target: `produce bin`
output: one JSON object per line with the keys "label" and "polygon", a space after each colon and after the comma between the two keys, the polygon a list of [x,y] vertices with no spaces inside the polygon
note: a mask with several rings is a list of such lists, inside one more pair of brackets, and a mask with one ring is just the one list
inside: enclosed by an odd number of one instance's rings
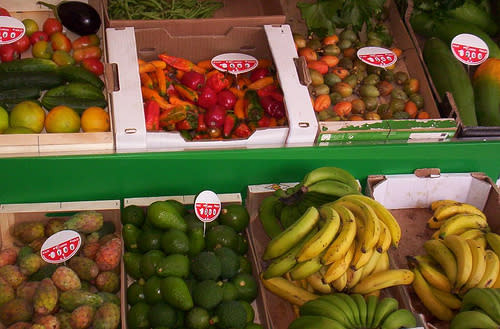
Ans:
{"label": "produce bin", "polygon": [[[112,111],[112,107],[109,101],[109,93],[113,91],[109,83],[105,83],[106,85],[104,92],[107,99],[107,109],[110,119],[110,131],[106,132],[78,133],[46,133],[45,129],[39,134],[0,134],[0,156],[28,156],[41,155],[66,154],[83,154],[112,153],[114,150],[114,132]],[[22,20],[26,18],[30,18],[36,21],[41,30],[44,20],[50,17],[54,17],[53,11],[43,6],[36,4],[36,1],[23,1],[7,0],[2,2],[2,7],[6,8],[11,13],[13,17]],[[103,55],[101,59],[105,65],[105,75],[109,75],[111,71],[107,64],[106,42],[103,25],[97,33],[101,41],[101,48]],[[92,6],[103,16],[102,9],[100,5],[100,1],[90,0],[87,2]],[[63,31],[72,41],[79,36],[63,27]],[[31,51],[29,50],[22,54],[22,58],[31,57]],[[49,3],[58,3],[58,1],[49,1]]]}
{"label": "produce bin", "polygon": [[[390,210],[398,221],[402,229],[402,239],[397,249],[391,249],[391,255],[394,261],[394,265],[399,268],[408,268],[406,257],[425,254],[423,243],[431,237],[435,230],[427,228],[427,221],[432,215],[430,208],[431,202],[438,200],[448,199],[471,204],[483,211],[487,217],[489,226],[493,232],[500,232],[500,194],[498,189],[491,179],[483,173],[478,172],[466,173],[441,173],[438,168],[430,169],[417,169],[414,174],[376,175],[368,176],[367,185],[367,193]],[[410,287],[402,287],[410,297],[411,310],[416,314],[421,314],[426,324],[426,328],[444,328],[448,326],[447,322],[438,320],[430,314]]]}
{"label": "produce bin", "polygon": [[386,23],[393,38],[393,45],[402,50],[402,55],[396,64],[394,71],[403,71],[408,73],[410,77],[418,79],[420,83],[420,93],[424,99],[424,110],[429,113],[431,119],[374,120],[358,121],[319,121],[319,132],[316,144],[322,146],[341,144],[372,144],[426,142],[437,142],[450,141],[455,135],[457,124],[454,119],[441,117],[435,101],[424,70],[411,40],[399,15],[395,2],[391,0],[387,2],[388,8],[388,19]]}
{"label": "produce bin", "polygon": [[[133,198],[125,198],[123,201],[123,208],[132,205],[141,207],[145,209],[154,202],[158,201],[173,200],[177,201],[187,206],[193,206],[197,195],[180,195],[178,196],[141,197]],[[270,325],[267,315],[263,298],[263,292],[261,288],[259,288],[260,290],[256,299],[251,304],[255,313],[255,318],[254,322],[262,325],[266,329],[274,328]],[[222,194],[217,194],[222,206],[230,204],[242,204],[242,199],[240,193],[224,193]],[[252,265],[253,276],[258,280],[258,276],[256,264],[253,262],[255,258],[253,253],[253,249],[249,246],[247,255]],[[125,273],[126,279],[122,281],[122,289],[126,292],[127,287],[135,280]],[[122,299],[122,318],[126,318],[126,313],[128,309],[127,299],[124,295]],[[248,229],[245,231],[250,245],[251,242],[251,238]],[[127,328],[126,324],[122,323],[123,328]]]}
{"label": "produce bin", "polygon": [[[458,126],[456,137],[458,138],[470,140],[496,140],[500,139],[500,127],[492,126],[465,126],[461,120],[452,93],[446,91],[446,97],[442,97],[438,94],[423,58],[423,48],[426,38],[416,33],[412,27],[410,20],[414,6],[413,0],[409,0],[404,14],[404,21],[414,47],[418,55],[420,61],[423,66],[433,94],[437,102],[443,116],[452,117],[457,121],[457,128]],[[477,66],[470,66],[470,73],[469,75],[471,78]]]}
{"label": "produce bin", "polygon": [[[233,27],[227,33],[216,35],[185,36],[173,34],[168,28],[158,28],[153,24],[150,28],[135,29],[131,28],[107,28],[109,62],[116,64],[120,90],[111,95],[114,111],[116,147],[117,152],[142,151],[162,151],[231,148],[247,148],[293,146],[308,146],[313,145],[317,132],[317,121],[314,115],[306,87],[300,83],[294,60],[297,57],[289,25],[256,27]],[[144,111],[137,63],[138,57],[145,60],[157,59],[157,55],[165,52],[170,55],[189,59],[194,62],[211,58],[222,53],[239,52],[274,61],[280,85],[284,93],[284,101],[287,113],[288,127],[259,128],[247,139],[186,141],[179,132],[146,132]],[[136,53],[129,49],[137,49]]]}

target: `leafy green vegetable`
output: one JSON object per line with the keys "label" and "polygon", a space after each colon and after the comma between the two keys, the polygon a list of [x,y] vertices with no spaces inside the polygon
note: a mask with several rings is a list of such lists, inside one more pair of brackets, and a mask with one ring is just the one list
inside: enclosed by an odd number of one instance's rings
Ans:
{"label": "leafy green vegetable", "polygon": [[298,2],[297,7],[301,10],[301,14],[305,21],[309,32],[317,34],[319,36],[323,36],[331,34],[335,31],[336,25],[332,19],[341,8],[344,0],[325,1],[319,0],[315,3],[310,3]]}

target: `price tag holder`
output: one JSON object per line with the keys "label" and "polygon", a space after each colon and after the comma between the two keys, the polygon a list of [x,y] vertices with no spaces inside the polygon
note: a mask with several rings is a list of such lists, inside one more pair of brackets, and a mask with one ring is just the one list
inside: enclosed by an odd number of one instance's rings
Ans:
{"label": "price tag holder", "polygon": [[484,62],[488,58],[489,54],[489,49],[486,43],[480,38],[476,36],[471,34],[464,33],[456,36],[452,39],[451,44],[451,48],[452,52],[457,59],[461,62],[467,65],[479,65]]}
{"label": "price tag holder", "polygon": [[369,65],[384,68],[388,67],[396,63],[397,57],[395,53],[391,50],[379,47],[364,47],[357,50],[357,55],[360,60]]}
{"label": "price tag holder", "polygon": [[0,16],[0,45],[12,43],[20,39],[25,33],[25,27],[23,23],[17,19],[9,16]]}
{"label": "price tag holder", "polygon": [[73,257],[79,249],[81,245],[81,237],[76,231],[70,230],[64,230],[56,233],[52,235],[46,240],[42,246],[40,253],[43,260],[49,263],[58,264],[66,261]]}
{"label": "price tag holder", "polygon": [[195,200],[194,206],[194,210],[196,215],[200,221],[204,222],[204,232],[205,234],[206,223],[214,221],[219,215],[221,211],[221,203],[218,197],[214,192],[209,190],[205,190],[198,194]]}
{"label": "price tag holder", "polygon": [[216,69],[222,72],[227,72],[236,75],[248,72],[254,69],[258,66],[258,60],[252,56],[246,54],[238,53],[226,53],[214,57],[211,61],[212,66]]}

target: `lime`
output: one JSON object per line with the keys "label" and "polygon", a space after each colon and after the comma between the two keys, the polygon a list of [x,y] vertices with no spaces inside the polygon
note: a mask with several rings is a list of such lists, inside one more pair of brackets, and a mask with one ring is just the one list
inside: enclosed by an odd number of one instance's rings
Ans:
{"label": "lime", "polygon": [[121,213],[121,220],[123,225],[128,224],[132,224],[138,227],[140,227],[143,225],[145,216],[143,208],[140,207],[136,205],[131,205],[124,207]]}
{"label": "lime", "polygon": [[0,106],[0,133],[4,133],[2,132],[9,127],[9,116],[7,110]]}
{"label": "lime", "polygon": [[33,101],[23,101],[15,106],[12,110],[10,114],[9,123],[11,127],[22,127],[30,129],[35,133],[39,133],[43,130],[44,126],[45,116],[45,112],[40,105]]}
{"label": "lime", "polygon": [[147,217],[151,224],[156,227],[162,229],[166,229],[173,228],[185,231],[187,230],[187,225],[185,221],[179,213],[176,207],[171,202],[163,201],[156,201],[151,204],[147,209]]}
{"label": "lime", "polygon": [[194,307],[194,308],[190,310],[187,314],[185,318],[185,323],[188,328],[195,329],[205,329],[209,327],[210,325],[210,315],[208,311],[200,307]]}
{"label": "lime", "polygon": [[127,303],[131,305],[134,305],[142,301],[143,302],[145,301],[144,290],[144,286],[138,283],[140,282],[136,281],[135,280],[127,289]]}
{"label": "lime", "polygon": [[160,242],[162,250],[167,254],[186,254],[189,250],[189,239],[187,235],[182,231],[178,229],[170,229],[162,234]]}
{"label": "lime", "polygon": [[157,328],[161,327],[168,328],[173,328],[177,320],[176,317],[176,311],[169,305],[163,302],[159,302],[151,306],[149,313],[149,321],[152,328]]}
{"label": "lime", "polygon": [[240,204],[230,204],[223,207],[219,216],[219,222],[224,225],[230,226],[237,232],[241,232],[245,230],[249,223],[249,216],[248,212],[244,206]]}

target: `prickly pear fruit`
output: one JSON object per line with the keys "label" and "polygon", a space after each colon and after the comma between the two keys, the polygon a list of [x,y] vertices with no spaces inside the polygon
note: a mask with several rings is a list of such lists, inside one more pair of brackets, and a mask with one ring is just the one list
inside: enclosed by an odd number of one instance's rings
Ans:
{"label": "prickly pear fruit", "polygon": [[75,214],[68,219],[65,223],[65,229],[74,230],[81,233],[91,233],[97,231],[102,227],[103,223],[103,215],[96,211],[82,211]]}
{"label": "prickly pear fruit", "polygon": [[41,324],[34,323],[30,328],[31,329],[45,329],[45,327]]}
{"label": "prickly pear fruit", "polygon": [[31,321],[33,313],[33,308],[31,304],[27,301],[20,298],[16,298],[0,306],[0,321],[3,325],[8,326],[15,323],[20,321],[24,321],[28,322]]}
{"label": "prickly pear fruit", "polygon": [[56,314],[56,318],[58,319],[60,325],[60,329],[72,329],[71,324],[71,313],[65,312],[59,312]]}
{"label": "prickly pear fruit", "polygon": [[15,298],[16,296],[14,288],[4,280],[0,278],[0,305],[1,305]]}
{"label": "prickly pear fruit", "polygon": [[24,281],[16,290],[16,295],[18,298],[22,298],[32,303],[36,291],[40,283],[39,281]]}
{"label": "prickly pear fruit", "polygon": [[56,233],[65,229],[65,222],[67,221],[61,218],[51,218],[46,224],[44,229],[45,231],[45,237],[49,237],[55,233]]}
{"label": "prickly pear fruit", "polygon": [[19,265],[20,271],[24,274],[28,276],[38,271],[44,263],[43,259],[41,257],[38,253],[32,253],[22,257],[19,261]]}
{"label": "prickly pear fruit", "polygon": [[34,319],[34,322],[41,325],[46,329],[59,329],[60,325],[59,321],[55,315],[43,315],[45,316],[41,316]]}
{"label": "prickly pear fruit", "polygon": [[59,303],[62,308],[66,311],[71,312],[79,306],[84,305],[89,305],[97,308],[102,305],[103,301],[102,297],[96,294],[87,291],[79,290],[73,290],[69,291],[61,292],[59,299]]}
{"label": "prickly pear fruit", "polygon": [[121,242],[121,238],[113,238],[101,245],[97,252],[95,260],[98,266],[100,271],[109,271],[114,269],[118,266],[120,262],[122,249]]}
{"label": "prickly pear fruit", "polygon": [[120,322],[120,307],[113,303],[105,303],[97,309],[94,319],[93,324],[93,329],[115,329],[119,326]]}
{"label": "prickly pear fruit", "polygon": [[20,321],[13,324],[6,328],[9,329],[27,329],[31,328],[32,323]]}
{"label": "prickly pear fruit", "polygon": [[0,278],[4,279],[7,283],[9,283],[15,290],[22,282],[26,281],[26,277],[20,270],[19,266],[15,265],[6,265],[0,268]]}
{"label": "prickly pear fruit", "polygon": [[93,242],[89,242],[87,241],[84,245],[81,250],[81,253],[83,256],[93,260],[94,259],[100,246],[99,242],[97,241]]}
{"label": "prickly pear fruit", "polygon": [[75,271],[78,276],[81,280],[91,281],[98,275],[99,269],[96,263],[91,259],[84,257],[80,256],[76,256],[69,259],[68,266],[74,271]]}
{"label": "prickly pear fruit", "polygon": [[17,250],[13,248],[7,248],[0,251],[0,267],[2,267],[6,265],[11,265],[16,263],[17,255]]}
{"label": "prickly pear fruit", "polygon": [[95,314],[95,310],[92,306],[88,305],[82,305],[78,307],[71,313],[71,318],[70,322],[73,329],[85,329],[91,326]]}
{"label": "prickly pear fruit", "polygon": [[28,246],[32,248],[33,251],[38,253],[40,251],[43,244],[46,240],[45,236],[40,238],[38,238],[29,243]]}
{"label": "prickly pear fruit", "polygon": [[111,271],[105,271],[99,273],[95,280],[95,285],[98,290],[106,292],[115,293],[119,290],[120,281],[119,277],[115,272]]}
{"label": "prickly pear fruit", "polygon": [[115,304],[118,306],[120,306],[120,299],[116,294],[102,291],[101,291],[97,293],[103,300],[103,302],[110,302]]}
{"label": "prickly pear fruit", "polygon": [[74,289],[81,289],[81,283],[80,279],[75,271],[68,267],[64,266],[59,266],[56,270],[51,276],[52,280],[57,288],[62,291],[66,291]]}
{"label": "prickly pear fruit", "polygon": [[50,278],[46,278],[41,281],[39,286],[37,289],[33,298],[33,305],[34,311],[38,314],[45,315],[49,314],[53,312],[57,305],[58,299],[58,291],[52,280]]}
{"label": "prickly pear fruit", "polygon": [[39,238],[43,238],[45,233],[44,228],[44,224],[40,222],[22,222],[20,223],[16,223],[13,228],[13,235],[18,239],[25,244],[27,244]]}

